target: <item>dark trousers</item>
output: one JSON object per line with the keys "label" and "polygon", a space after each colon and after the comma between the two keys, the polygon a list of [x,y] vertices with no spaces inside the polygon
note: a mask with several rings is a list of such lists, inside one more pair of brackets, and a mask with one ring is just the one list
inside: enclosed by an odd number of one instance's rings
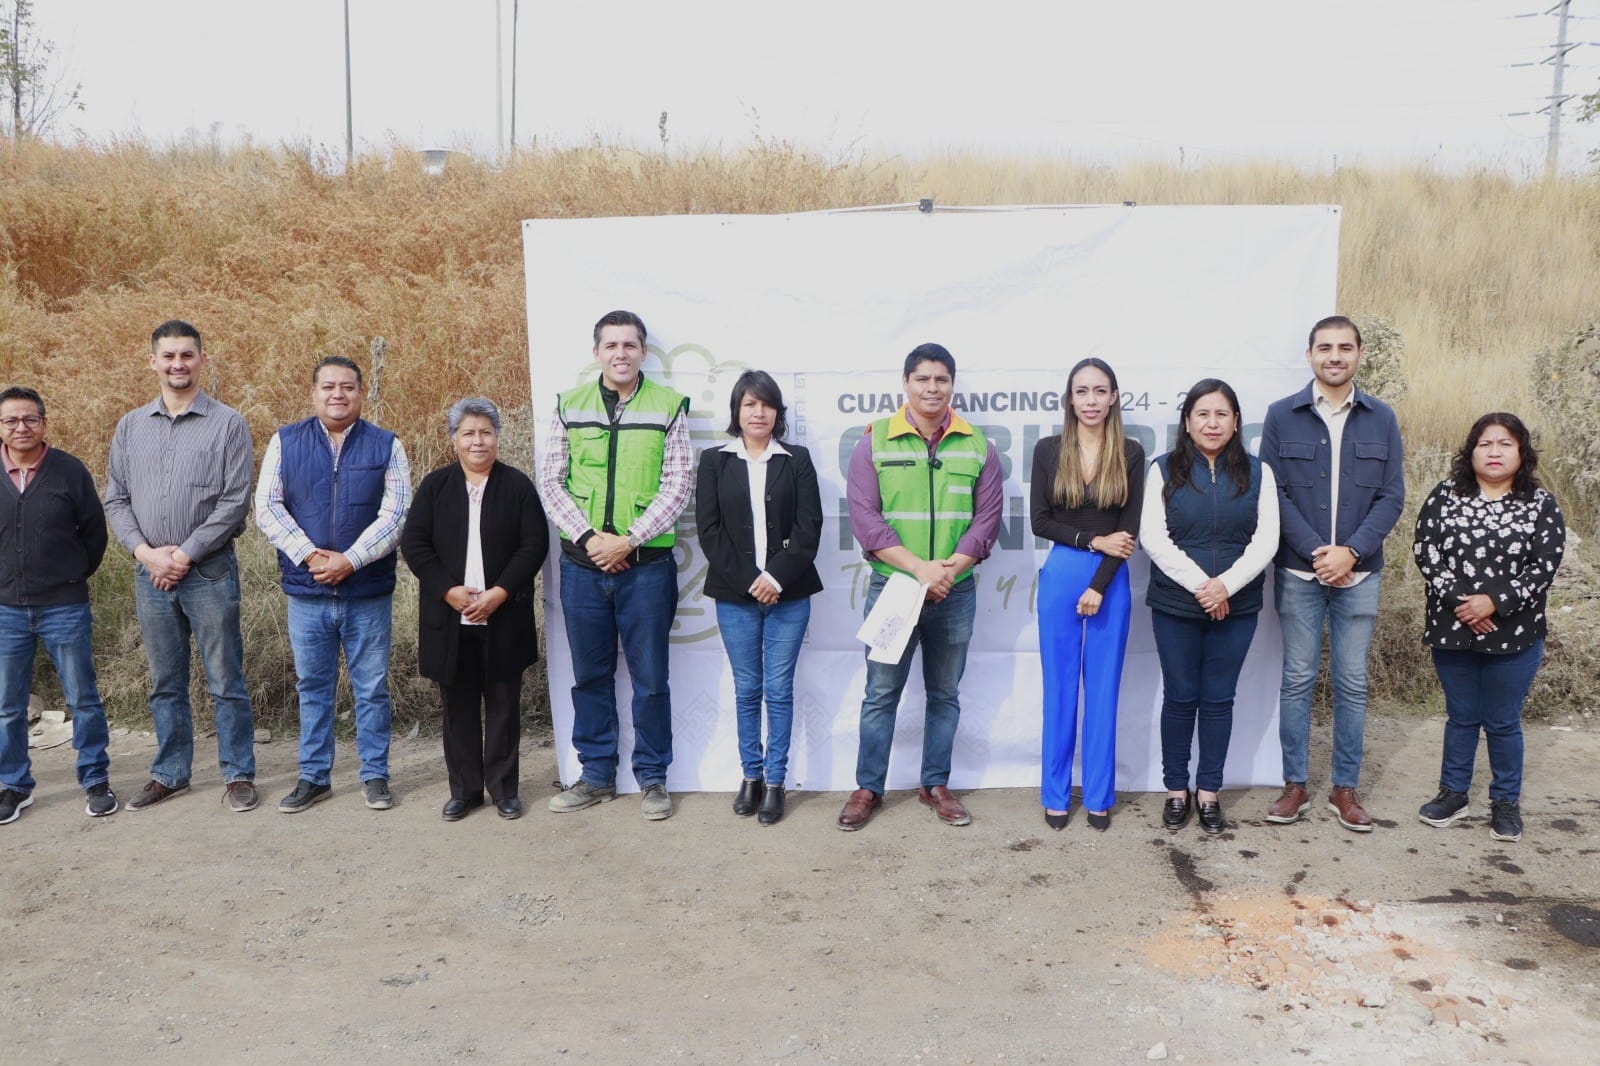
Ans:
{"label": "dark trousers", "polygon": [[1198,764],[1194,780],[1197,790],[1217,793],[1222,787],[1224,768],[1230,740],[1237,683],[1258,622],[1258,614],[1230,615],[1220,621],[1182,617],[1152,610],[1152,626],[1163,677],[1163,701],[1160,722],[1163,757],[1163,782],[1168,791],[1188,790],[1191,747],[1198,732]]}
{"label": "dark trousers", "polygon": [[480,797],[486,788],[492,802],[519,796],[519,747],[521,732],[520,703],[521,679],[488,680],[486,632],[482,628],[462,626],[456,678],[451,685],[440,685],[443,713],[443,745],[451,798],[466,800]]}
{"label": "dark trousers", "polygon": [[1491,655],[1471,650],[1432,649],[1434,664],[1445,695],[1447,718],[1444,734],[1440,787],[1465,794],[1470,790],[1480,730],[1484,736],[1492,778],[1488,793],[1493,801],[1520,802],[1523,770],[1524,742],[1521,718],[1524,701],[1543,658],[1543,639],[1513,654]]}

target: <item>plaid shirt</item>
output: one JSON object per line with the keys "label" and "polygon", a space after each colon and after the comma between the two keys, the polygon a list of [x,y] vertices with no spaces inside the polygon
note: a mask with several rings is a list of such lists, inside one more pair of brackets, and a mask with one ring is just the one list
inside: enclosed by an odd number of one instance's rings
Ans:
{"label": "plaid shirt", "polygon": [[[409,463],[400,438],[395,436],[385,474],[385,485],[377,516],[343,553],[356,571],[396,550],[412,494]],[[272,544],[298,565],[320,547],[312,542],[284,506],[280,435],[273,432],[266,449],[254,498],[257,523]],[[324,428],[337,463],[342,438],[336,438]]]}

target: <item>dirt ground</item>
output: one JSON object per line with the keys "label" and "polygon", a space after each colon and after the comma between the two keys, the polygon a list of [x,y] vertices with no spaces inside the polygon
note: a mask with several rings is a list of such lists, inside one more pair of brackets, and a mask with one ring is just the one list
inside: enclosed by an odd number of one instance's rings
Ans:
{"label": "dirt ground", "polygon": [[[969,793],[973,825],[952,830],[903,792],[858,834],[835,831],[841,794],[794,794],[788,819],[769,829],[732,816],[725,794],[684,794],[671,821],[643,822],[634,796],[569,816],[546,811],[556,764],[547,742],[529,741],[522,772],[529,816],[507,823],[486,809],[454,825],[438,817],[447,792],[437,738],[395,741],[393,811],[364,809],[349,745],[341,745],[333,799],[295,817],[272,809],[295,779],[292,741],[258,746],[263,808],[238,816],[222,807],[216,767],[198,760],[194,791],[147,812],[86,819],[66,746],[36,753],[37,803],[0,832],[0,1035],[9,1062],[842,1062],[1529,1062],[1591,1062],[1600,1033],[1600,797],[1591,786],[1600,757],[1600,719],[1530,725],[1522,843],[1490,842],[1482,761],[1470,819],[1446,831],[1420,825],[1413,812],[1435,790],[1441,719],[1373,716],[1362,792],[1379,828],[1367,837],[1344,832],[1319,804],[1299,826],[1268,826],[1259,817],[1276,790],[1224,792],[1230,833],[1164,832],[1158,795],[1122,795],[1109,834],[1094,834],[1077,813],[1064,833],[1048,831],[1030,790]],[[126,800],[142,782],[154,742],[137,732],[113,738],[113,783]]]}

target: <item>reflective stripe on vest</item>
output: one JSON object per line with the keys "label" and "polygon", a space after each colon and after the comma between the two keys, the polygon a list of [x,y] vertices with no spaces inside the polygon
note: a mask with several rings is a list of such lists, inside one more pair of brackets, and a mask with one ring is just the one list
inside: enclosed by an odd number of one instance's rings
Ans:
{"label": "reflective stripe on vest", "polygon": [[[620,404],[616,419],[607,416],[599,380],[561,394],[557,408],[568,435],[569,459],[565,488],[595,530],[625,534],[659,492],[667,430],[675,418],[687,416],[688,398],[642,376],[632,397]],[[647,547],[671,547],[675,542],[675,528],[670,528],[643,544]]]}

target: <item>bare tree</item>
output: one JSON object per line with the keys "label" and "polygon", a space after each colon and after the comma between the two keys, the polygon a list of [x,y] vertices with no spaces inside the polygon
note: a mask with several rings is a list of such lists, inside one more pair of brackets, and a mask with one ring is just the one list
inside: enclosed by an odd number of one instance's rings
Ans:
{"label": "bare tree", "polygon": [[69,110],[82,110],[79,85],[66,86],[64,72],[52,69],[56,54],[55,44],[38,38],[33,21],[32,0],[11,0],[0,3],[0,123],[13,141],[45,134],[60,115]]}

